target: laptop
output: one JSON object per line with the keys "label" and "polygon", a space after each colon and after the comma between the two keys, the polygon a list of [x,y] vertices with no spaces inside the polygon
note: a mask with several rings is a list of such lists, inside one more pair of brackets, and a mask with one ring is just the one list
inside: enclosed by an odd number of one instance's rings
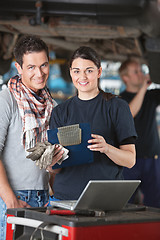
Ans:
{"label": "laptop", "polygon": [[58,207],[71,210],[85,210],[106,211],[115,211],[120,210],[125,207],[125,206],[133,194],[140,183],[142,181],[138,180],[90,180],[81,194],[78,200],[70,200],[50,201],[51,206]]}

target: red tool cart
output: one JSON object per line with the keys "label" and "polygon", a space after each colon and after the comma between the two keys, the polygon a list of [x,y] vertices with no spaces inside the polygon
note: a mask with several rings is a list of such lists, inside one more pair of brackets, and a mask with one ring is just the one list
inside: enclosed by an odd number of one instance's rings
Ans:
{"label": "red tool cart", "polygon": [[[13,209],[8,209],[7,212],[8,216],[7,217],[8,224],[7,225],[7,240],[18,239],[32,239],[36,236],[42,239],[46,239],[79,240],[86,240],[90,239],[95,240],[100,240],[104,239],[113,240],[121,239],[126,240],[160,240],[160,209],[151,208],[147,207],[132,205],[128,205],[125,209],[121,211],[111,212],[106,212],[104,216],[98,216],[66,215],[59,215],[58,213],[51,215],[46,214],[46,208]],[[14,228],[11,231],[11,225]]]}

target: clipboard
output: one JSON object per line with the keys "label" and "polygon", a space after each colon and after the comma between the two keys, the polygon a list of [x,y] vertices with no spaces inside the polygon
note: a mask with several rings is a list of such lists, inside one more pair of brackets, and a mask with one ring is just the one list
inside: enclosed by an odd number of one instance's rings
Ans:
{"label": "clipboard", "polygon": [[[64,160],[61,165],[57,164],[56,164],[52,167],[53,169],[62,168],[66,167],[79,165],[84,164],[92,163],[94,161],[93,156],[93,152],[86,147],[90,144],[88,144],[88,140],[91,139],[91,131],[90,124],[88,123],[80,123],[79,126],[81,128],[82,134],[81,139],[81,143],[76,145],[69,146],[65,146],[69,151],[68,155],[69,155],[68,159]],[[59,143],[57,135],[58,131],[58,129],[57,128],[53,129],[47,130],[48,137],[48,141],[52,144],[54,144]]]}

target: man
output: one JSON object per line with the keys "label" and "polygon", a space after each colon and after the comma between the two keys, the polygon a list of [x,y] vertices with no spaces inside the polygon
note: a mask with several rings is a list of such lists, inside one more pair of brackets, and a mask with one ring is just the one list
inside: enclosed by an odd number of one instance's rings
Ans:
{"label": "man", "polygon": [[156,89],[148,90],[147,89],[151,82],[148,75],[145,76],[142,71],[141,66],[136,60],[130,59],[122,63],[119,69],[119,73],[126,86],[126,90],[121,93],[121,97],[129,103],[130,109],[135,121],[135,125],[138,137],[136,144],[137,157],[135,166],[131,169],[124,169],[124,175],[125,179],[139,179],[142,181],[140,186],[140,190],[142,191],[144,199],[143,200],[144,205],[155,207],[160,207],[160,142],[159,138],[157,125],[156,120],[156,108],[160,103],[160,89]]}
{"label": "man", "polygon": [[[9,80],[8,88],[0,92],[0,240],[6,239],[6,218],[5,213],[7,208],[34,207],[39,207],[44,206],[48,199],[48,188],[49,174],[45,169],[41,169],[30,159],[26,158],[27,154],[26,150],[34,146],[38,142],[44,142],[47,138],[47,131],[51,112],[56,103],[51,97],[46,87],[46,83],[49,75],[49,57],[48,48],[42,40],[34,36],[25,36],[20,38],[15,47],[14,54],[16,61],[15,65],[19,74]],[[62,156],[63,152],[59,147],[55,152],[52,163],[48,169],[50,170],[52,165],[54,165]]]}

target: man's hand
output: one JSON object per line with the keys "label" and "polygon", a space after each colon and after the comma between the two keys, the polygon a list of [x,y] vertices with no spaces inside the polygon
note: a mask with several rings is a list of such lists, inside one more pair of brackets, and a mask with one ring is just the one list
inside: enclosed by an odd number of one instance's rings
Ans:
{"label": "man's hand", "polygon": [[145,75],[144,76],[144,81],[142,87],[144,87],[146,89],[150,86],[152,82],[150,78],[150,76],[151,75],[147,74]]}
{"label": "man's hand", "polygon": [[7,202],[6,203],[7,209],[10,208],[25,208],[32,207],[24,201],[20,200],[15,197],[15,198],[10,200]]}
{"label": "man's hand", "polygon": [[53,145],[47,141],[43,143],[37,143],[34,147],[27,150],[30,154],[26,157],[29,158],[36,162],[36,165],[38,165],[40,169],[46,169],[50,171],[51,170],[51,166],[55,165],[57,162],[61,165],[62,161],[68,158],[68,150],[64,148],[60,145],[56,144]]}
{"label": "man's hand", "polygon": [[56,145],[55,148],[54,154],[52,159],[52,163],[48,166],[46,170],[47,170],[52,173],[56,170],[51,169],[53,168],[51,167],[54,166],[59,160],[63,158],[64,150],[62,150],[62,147],[58,145]]}

